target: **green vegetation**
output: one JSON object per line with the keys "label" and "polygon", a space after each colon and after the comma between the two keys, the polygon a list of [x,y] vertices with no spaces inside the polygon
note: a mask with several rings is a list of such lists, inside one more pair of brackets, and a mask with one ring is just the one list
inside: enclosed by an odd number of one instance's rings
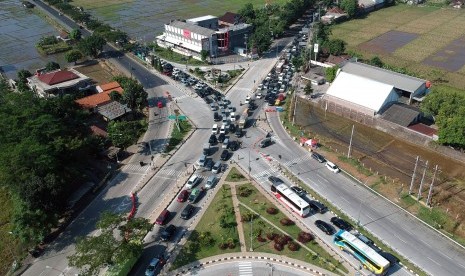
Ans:
{"label": "green vegetation", "polygon": [[361,163],[361,162],[356,159],[352,158],[348,158],[347,156],[338,156],[338,159],[346,163],[350,164],[354,167],[357,168],[357,171],[367,176],[370,176],[374,174],[368,169],[364,167]]}
{"label": "green vegetation", "polygon": [[148,95],[143,86],[135,79],[124,76],[117,76],[112,78],[119,83],[123,89],[123,93],[121,99],[121,103],[126,105],[133,110],[141,110],[147,106],[147,99]]}
{"label": "green vegetation", "polygon": [[188,58],[185,56],[175,52],[170,48],[164,48],[159,46],[155,43],[153,43],[148,45],[149,49],[150,49],[158,56],[163,59],[165,59],[173,62],[182,64],[186,64],[190,66],[202,66],[207,65],[209,64],[203,61],[200,61],[191,57]]}
{"label": "green vegetation", "polygon": [[191,129],[192,125],[187,120],[185,121],[179,121],[179,129],[176,127],[174,127],[170,137],[169,142],[165,150],[165,153],[169,153],[172,150],[184,140],[184,138]]}
{"label": "green vegetation", "polygon": [[[290,250],[286,248],[282,251],[277,251],[265,243],[261,243],[257,239],[258,234],[260,233],[264,235],[271,232],[276,234],[280,234],[282,233],[264,221],[258,220],[254,221],[253,227],[254,229],[254,251],[259,251],[277,254],[284,254],[289,257],[299,259],[322,267],[331,271],[341,270],[347,273],[348,271],[344,266],[335,259],[316,242],[312,242],[305,244],[312,252],[307,251],[306,249],[302,248],[290,254]],[[293,223],[283,226],[281,221],[288,218],[280,212],[273,214],[269,214],[266,209],[275,206],[251,184],[244,184],[239,187],[243,187],[250,191],[249,196],[238,196],[239,201],[256,212],[287,233],[293,240],[297,240],[298,235],[302,230]],[[248,223],[243,223],[245,233],[244,234],[246,238],[247,248],[250,248],[250,224]],[[245,208],[241,209],[241,214],[245,214],[249,211]],[[312,254],[316,252],[316,256]]]}
{"label": "green vegetation", "polygon": [[84,55],[90,56],[96,58],[103,49],[103,47],[106,43],[105,39],[99,35],[97,34],[91,34],[93,35],[84,38],[79,41],[77,47]]}
{"label": "green vegetation", "polygon": [[107,132],[108,130],[108,135],[113,145],[117,147],[126,148],[136,143],[140,136],[146,132],[148,124],[145,119],[140,120],[130,121],[111,121],[108,125]]}
{"label": "green vegetation", "polygon": [[245,176],[236,169],[238,168],[232,167],[228,174],[226,178],[226,181],[231,182],[238,182],[246,180]]}
{"label": "green vegetation", "polygon": [[68,257],[70,265],[74,266],[80,269],[80,275],[96,275],[103,268],[107,266],[114,267],[121,267],[121,269],[127,269],[125,266],[128,260],[138,259],[142,252],[144,247],[142,240],[147,233],[152,229],[153,224],[144,218],[134,218],[129,220],[123,215],[108,213],[103,213],[96,226],[100,234],[93,236],[87,236],[78,238],[76,245],[76,252]]}
{"label": "green vegetation", "polygon": [[73,47],[69,46],[66,42],[60,40],[53,36],[49,36],[45,37],[42,37],[36,45],[36,47],[41,54],[48,55],[64,52],[65,52],[71,49]]}
{"label": "green vegetation", "polygon": [[197,225],[194,231],[190,235],[188,240],[177,256],[171,268],[175,269],[187,264],[207,257],[230,252],[240,252],[240,246],[237,244],[239,239],[236,224],[232,201],[231,189],[229,185],[224,184],[219,190]]}

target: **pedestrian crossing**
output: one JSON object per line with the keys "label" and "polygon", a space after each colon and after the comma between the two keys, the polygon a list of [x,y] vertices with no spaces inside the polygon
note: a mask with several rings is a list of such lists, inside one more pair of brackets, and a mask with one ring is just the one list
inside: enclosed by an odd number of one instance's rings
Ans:
{"label": "pedestrian crossing", "polygon": [[253,276],[253,273],[252,262],[239,262],[238,267],[239,265],[239,276]]}
{"label": "pedestrian crossing", "polygon": [[147,164],[143,166],[139,166],[141,165],[137,162],[138,163],[131,163],[124,166],[122,170],[123,172],[137,174],[142,174],[146,172],[146,171],[151,167]]}
{"label": "pedestrian crossing", "polygon": [[185,98],[189,98],[190,96],[185,94],[181,96],[177,96],[172,99],[178,101]]}
{"label": "pedestrian crossing", "polygon": [[157,174],[157,175],[170,178],[176,178],[180,176],[183,172],[179,170],[177,170],[166,168],[162,168]]}
{"label": "pedestrian crossing", "polygon": [[270,176],[275,176],[279,174],[278,171],[273,168],[271,168],[268,170],[262,171],[258,173],[252,174],[252,177],[257,180],[266,179]]}
{"label": "pedestrian crossing", "polygon": [[296,164],[307,162],[313,159],[309,156],[311,155],[304,155],[282,163],[283,165],[288,167],[294,165],[298,165]]}

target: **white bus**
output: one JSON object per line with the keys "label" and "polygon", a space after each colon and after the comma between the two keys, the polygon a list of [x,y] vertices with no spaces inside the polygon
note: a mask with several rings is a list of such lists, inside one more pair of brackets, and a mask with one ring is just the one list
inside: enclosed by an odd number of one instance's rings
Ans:
{"label": "white bus", "polygon": [[298,213],[302,218],[308,215],[310,211],[310,207],[308,203],[289,188],[286,184],[280,183],[271,186],[271,190],[274,195],[286,205],[291,208],[294,212]]}
{"label": "white bus", "polygon": [[368,245],[362,241],[352,234],[344,230],[341,230],[334,235],[334,243],[338,246],[343,250],[347,251],[359,260],[363,265],[363,267],[371,271],[377,275],[385,275],[390,265],[389,261],[384,258]]}

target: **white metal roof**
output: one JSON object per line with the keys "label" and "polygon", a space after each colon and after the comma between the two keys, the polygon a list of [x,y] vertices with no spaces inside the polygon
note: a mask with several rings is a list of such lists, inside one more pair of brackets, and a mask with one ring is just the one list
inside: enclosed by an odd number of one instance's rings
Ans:
{"label": "white metal roof", "polygon": [[278,190],[290,200],[291,200],[296,204],[302,209],[309,207],[309,204],[294,192],[285,184],[280,184],[276,186],[277,190]]}
{"label": "white metal roof", "polygon": [[212,19],[216,19],[214,18],[218,19],[218,17],[211,15],[207,15],[203,16],[189,19],[185,20],[188,22],[196,22]]}
{"label": "white metal roof", "polygon": [[346,241],[361,251],[369,258],[382,267],[385,267],[389,265],[389,261],[388,261],[383,257],[380,255],[373,249],[349,232],[345,231],[340,231],[340,236]]}
{"label": "white metal roof", "polygon": [[336,78],[329,88],[327,94],[346,101],[351,102],[378,112],[386,101],[386,100],[394,90],[393,86],[362,77],[344,72],[339,72]]}

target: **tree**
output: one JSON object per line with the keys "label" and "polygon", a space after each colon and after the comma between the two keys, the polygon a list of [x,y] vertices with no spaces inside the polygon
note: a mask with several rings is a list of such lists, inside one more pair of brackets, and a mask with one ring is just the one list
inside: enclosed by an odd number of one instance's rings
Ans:
{"label": "tree", "polygon": [[382,68],[384,65],[384,64],[381,59],[377,56],[374,56],[374,57],[370,59],[369,63],[374,66]]}
{"label": "tree", "polygon": [[200,54],[201,56],[202,61],[205,61],[206,60],[208,56],[208,52],[205,50],[201,50]]}
{"label": "tree", "polygon": [[47,63],[45,67],[46,71],[52,71],[60,69],[60,65],[58,63],[51,61]]}
{"label": "tree", "polygon": [[65,55],[65,58],[67,62],[71,63],[72,61],[75,65],[77,61],[83,57],[81,52],[77,50],[70,50],[72,51],[68,51]]}
{"label": "tree", "polygon": [[333,82],[336,77],[337,72],[339,68],[336,66],[332,66],[334,67],[330,67],[326,68],[325,72],[326,78],[328,82]]}
{"label": "tree", "polygon": [[144,133],[146,129],[146,125],[142,123],[144,121],[123,121],[119,122],[117,121],[113,121],[109,123],[107,130],[108,130],[108,135],[113,145],[123,148],[127,148],[135,142],[136,142],[138,137]]}
{"label": "tree", "polygon": [[251,22],[255,19],[255,11],[252,3],[246,3],[238,12],[238,14],[246,20],[246,22],[250,23]]}
{"label": "tree", "polygon": [[78,29],[74,29],[70,32],[69,37],[72,39],[76,41],[78,41],[82,38],[82,34],[80,30]]}
{"label": "tree", "polygon": [[115,91],[111,91],[109,94],[110,99],[114,101],[120,102],[122,100],[122,96],[119,92]]}
{"label": "tree", "polygon": [[137,80],[122,76],[118,76],[113,79],[118,82],[121,86],[123,88],[122,101],[124,103],[130,108],[135,110],[136,109],[141,109],[146,106],[148,94],[143,87]]}
{"label": "tree", "polygon": [[304,62],[303,61],[301,56],[296,56],[298,57],[293,57],[291,61],[292,65],[295,66],[296,70],[299,71]]}
{"label": "tree", "polygon": [[312,94],[313,93],[313,89],[312,85],[310,81],[308,81],[304,89],[305,94],[308,95]]}
{"label": "tree", "polygon": [[83,54],[96,58],[101,51],[102,51],[103,47],[106,43],[104,39],[100,36],[95,34],[92,34],[91,36],[81,39],[78,44],[78,48]]}
{"label": "tree", "polygon": [[319,43],[321,45],[323,45],[325,41],[328,41],[331,34],[332,33],[330,25],[323,24],[322,22],[318,22],[315,27],[316,31],[313,33],[313,37],[312,41]]}
{"label": "tree", "polygon": [[358,4],[357,0],[341,0],[340,7],[347,13],[349,17],[353,17],[356,13],[357,12]]}
{"label": "tree", "polygon": [[128,259],[140,256],[143,249],[143,244],[141,240],[146,233],[152,229],[152,225],[147,219],[141,218],[132,219],[128,221],[121,215],[109,213],[104,213],[96,226],[100,231],[100,235],[83,237],[78,238],[76,245],[76,252],[68,258],[70,264],[80,269],[80,275],[97,275],[101,268],[111,265],[124,263]]}
{"label": "tree", "polygon": [[335,55],[340,55],[344,53],[345,51],[345,47],[346,43],[343,40],[339,39],[331,39],[333,40],[326,41],[323,46],[327,49],[330,54]]}
{"label": "tree", "polygon": [[17,73],[18,83],[17,81],[16,87],[19,92],[29,91],[30,90],[27,84],[27,78],[32,76],[32,73],[27,70],[23,69],[21,71],[20,69]]}

